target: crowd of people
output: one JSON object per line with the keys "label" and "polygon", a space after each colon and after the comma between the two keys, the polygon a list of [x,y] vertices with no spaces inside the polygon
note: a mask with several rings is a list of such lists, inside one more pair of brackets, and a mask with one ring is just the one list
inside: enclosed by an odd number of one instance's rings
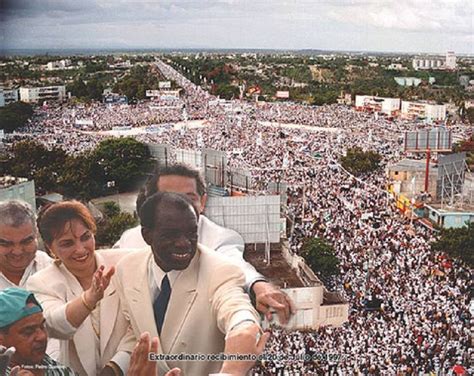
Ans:
{"label": "crowd of people", "polygon": [[[192,83],[168,65],[158,60],[157,65],[163,75],[183,88],[183,96],[169,108],[165,102],[144,102],[132,106],[112,107],[98,104],[82,107],[60,107],[39,110],[32,123],[15,139],[32,136],[49,146],[59,144],[72,153],[79,153],[92,147],[104,137],[100,132],[118,125],[144,126],[197,119],[207,121],[202,126],[178,130],[167,126],[160,134],[143,133],[136,136],[138,140],[148,143],[166,144],[176,149],[198,150],[204,147],[226,151],[228,159],[228,170],[248,170],[252,176],[252,186],[247,188],[258,194],[266,194],[269,182],[285,182],[287,186],[287,215],[294,219],[293,231],[288,238],[291,251],[300,255],[305,239],[318,236],[332,244],[340,261],[340,275],[329,283],[347,299],[350,305],[349,322],[338,328],[321,328],[315,331],[287,331],[275,327],[266,351],[286,361],[271,360],[260,363],[254,370],[255,375],[313,375],[331,372],[338,374],[447,374],[457,365],[468,366],[472,355],[470,334],[471,318],[468,310],[472,271],[457,260],[447,260],[443,254],[432,252],[430,245],[437,235],[419,223],[412,224],[396,210],[386,192],[385,165],[401,159],[403,132],[425,126],[413,121],[378,117],[340,105],[314,107],[297,104],[232,102],[223,103]],[[359,180],[344,170],[336,160],[352,147],[378,151],[383,157],[381,170]],[[302,354],[336,354],[332,359],[316,356],[317,360],[288,360],[287,353]],[[472,129],[459,125],[451,127],[458,137],[466,137]],[[381,302],[379,310],[366,310],[366,301],[375,299]],[[76,119],[91,119],[94,124],[77,126]]]}

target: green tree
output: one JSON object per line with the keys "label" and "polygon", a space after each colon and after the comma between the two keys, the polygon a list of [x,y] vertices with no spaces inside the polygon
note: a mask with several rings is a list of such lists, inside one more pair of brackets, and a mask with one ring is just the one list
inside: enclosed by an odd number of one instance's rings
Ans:
{"label": "green tree", "polygon": [[121,212],[119,205],[114,202],[105,202],[103,210],[104,218],[98,225],[96,240],[98,246],[107,246],[111,247],[120,237],[124,231],[137,225],[139,221],[130,214],[125,212]]}
{"label": "green tree", "polygon": [[30,104],[22,102],[13,102],[2,108],[0,108],[0,129],[4,129],[6,133],[7,132],[13,132],[18,128],[24,126],[29,119],[30,119],[34,112],[32,107]]}
{"label": "green tree", "polygon": [[62,170],[64,162],[66,158],[66,153],[61,148],[55,147],[49,150],[39,143],[32,141],[22,141],[13,145],[12,150],[12,155],[8,162],[9,168],[7,172],[16,177],[23,177],[35,180],[35,187],[38,194],[54,191],[57,187],[57,179]]}
{"label": "green tree", "polygon": [[324,281],[331,277],[339,274],[339,261],[334,252],[334,248],[323,239],[317,238],[307,238],[304,242],[302,250],[302,256],[313,271]]}
{"label": "green tree", "polygon": [[213,91],[213,94],[218,96],[224,99],[230,99],[235,98],[239,96],[239,88],[235,86],[224,84],[220,84],[222,85],[217,85]]}
{"label": "green tree", "polygon": [[72,93],[71,94],[76,97],[79,98],[87,97],[88,93],[87,87],[85,83],[81,78],[76,78],[71,84],[67,86],[67,91]]}
{"label": "green tree", "polygon": [[86,153],[76,156],[69,155],[64,162],[62,171],[58,178],[58,189],[67,199],[78,199],[83,201],[87,201],[93,198],[98,197],[105,193],[106,182],[101,168],[96,163],[90,153]]}
{"label": "green tree", "polygon": [[460,228],[442,229],[441,232],[440,238],[432,244],[432,249],[436,251],[445,252],[453,258],[459,258],[472,268],[474,265],[474,223],[471,222],[466,226]]}
{"label": "green tree", "polygon": [[95,78],[90,80],[87,84],[87,96],[89,99],[100,100],[102,99],[102,95],[104,88],[102,84],[98,79]]}
{"label": "green tree", "polygon": [[340,160],[341,163],[344,168],[353,174],[357,176],[375,171],[379,166],[380,162],[382,159],[381,155],[376,152],[372,151],[368,151],[364,152],[361,148],[355,147],[357,148],[348,149],[346,156],[341,157]]}
{"label": "green tree", "polygon": [[115,182],[115,187],[121,192],[136,188],[145,178],[147,174],[151,169],[153,164],[149,150],[146,145],[131,138],[112,138],[101,142],[92,154],[92,158],[102,171],[106,182]]}
{"label": "green tree", "polygon": [[146,90],[159,88],[159,81],[161,76],[153,69],[147,66],[138,65],[133,67],[127,75],[115,84],[114,91],[125,95],[130,99],[134,98],[139,99],[145,98]]}

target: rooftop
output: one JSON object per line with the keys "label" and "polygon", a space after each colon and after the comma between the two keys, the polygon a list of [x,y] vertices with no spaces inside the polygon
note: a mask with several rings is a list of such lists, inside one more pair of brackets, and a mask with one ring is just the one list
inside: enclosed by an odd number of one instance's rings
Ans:
{"label": "rooftop", "polygon": [[[389,171],[410,171],[414,172],[421,171],[425,171],[426,167],[426,161],[424,160],[420,160],[404,159],[402,160],[401,160],[397,163],[388,167]],[[434,171],[433,170],[437,171],[438,170],[437,165],[433,164],[435,163],[430,163],[430,171]]]}
{"label": "rooftop", "polygon": [[456,214],[454,213],[463,214],[469,214],[474,215],[474,204],[464,203],[454,203],[452,206],[448,204],[435,203],[435,204],[431,203],[433,204],[425,205],[437,211],[438,213],[443,214]]}

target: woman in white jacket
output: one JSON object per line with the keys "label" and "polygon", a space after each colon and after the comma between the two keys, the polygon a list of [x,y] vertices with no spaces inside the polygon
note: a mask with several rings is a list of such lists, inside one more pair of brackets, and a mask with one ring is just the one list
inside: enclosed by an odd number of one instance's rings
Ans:
{"label": "woman in white jacket", "polygon": [[112,277],[115,271],[115,265],[122,256],[129,253],[123,250],[95,251],[95,238],[96,226],[93,218],[87,207],[77,201],[65,201],[50,206],[41,211],[38,220],[38,227],[45,244],[56,260],[54,264],[31,277],[27,285],[28,289],[33,292],[43,307],[48,332],[51,337],[60,339],[60,362],[70,366],[81,375],[91,376],[100,374],[106,366],[108,373],[118,374],[128,368],[129,354],[118,351],[119,345],[128,327],[127,322],[121,312],[118,295]]}

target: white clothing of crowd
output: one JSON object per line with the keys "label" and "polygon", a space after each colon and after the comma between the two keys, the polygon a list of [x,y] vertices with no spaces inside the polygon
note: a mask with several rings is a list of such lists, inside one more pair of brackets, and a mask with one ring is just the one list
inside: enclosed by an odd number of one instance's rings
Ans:
{"label": "white clothing of crowd", "polygon": [[[472,354],[470,332],[472,320],[468,310],[470,285],[472,271],[457,260],[448,260],[445,255],[432,252],[430,244],[437,236],[416,222],[412,224],[398,213],[385,191],[387,181],[383,171],[386,165],[402,158],[403,131],[424,128],[423,124],[397,119],[389,120],[339,105],[313,107],[299,104],[271,103],[257,104],[235,100],[230,107],[213,103],[215,98],[159,60],[157,66],[166,78],[174,81],[184,89],[184,96],[177,102],[172,102],[176,109],[150,109],[150,101],[135,105],[110,108],[100,103],[80,108],[69,106],[39,110],[29,127],[9,141],[33,137],[48,146],[60,145],[72,154],[93,148],[102,138],[85,132],[109,129],[116,125],[146,126],[184,120],[183,106],[188,119],[206,119],[206,126],[180,131],[165,126],[160,134],[140,134],[135,137],[142,142],[167,144],[175,148],[196,150],[204,147],[227,151],[229,169],[248,169],[252,174],[252,192],[266,194],[268,182],[287,182],[288,214],[296,222],[288,240],[293,252],[300,253],[305,238],[320,236],[332,244],[340,261],[340,276],[325,283],[342,294],[350,303],[349,322],[340,328],[322,328],[312,332],[290,331],[275,328],[266,352],[283,358],[288,354],[337,354],[338,359],[311,361],[266,361],[255,368],[254,375],[317,375],[332,372],[339,375],[358,374],[435,374],[451,372],[454,365],[460,364],[467,368]],[[350,146],[379,152],[383,157],[380,171],[360,180],[347,173],[336,161]],[[382,311],[364,310],[364,300],[374,296],[382,301]],[[456,136],[469,137],[473,129],[458,123],[451,128]],[[78,127],[73,124],[76,118],[93,119],[95,125]],[[288,123],[305,125],[310,127],[286,127]]]}

